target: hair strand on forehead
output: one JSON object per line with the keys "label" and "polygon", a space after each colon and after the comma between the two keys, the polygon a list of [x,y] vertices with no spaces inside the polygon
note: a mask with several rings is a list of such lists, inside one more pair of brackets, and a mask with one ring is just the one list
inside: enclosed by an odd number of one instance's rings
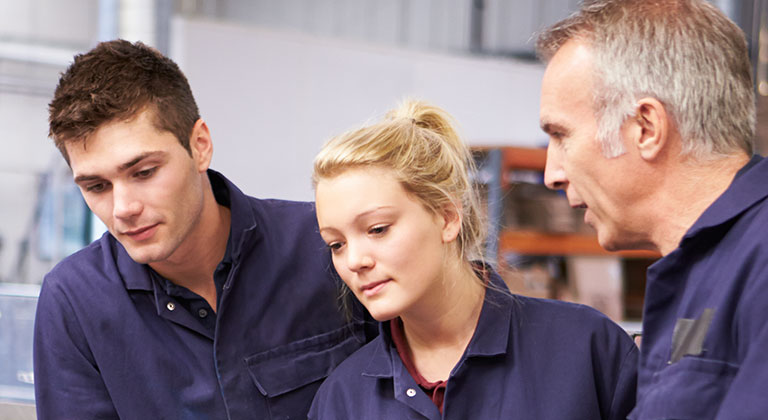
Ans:
{"label": "hair strand on forehead", "polygon": [[482,216],[477,192],[472,183],[475,167],[471,153],[458,134],[452,117],[439,107],[417,100],[405,100],[400,106],[388,112],[383,121],[341,134],[327,142],[316,158],[314,164],[313,181],[315,185],[322,179],[335,177],[347,170],[358,167],[375,166],[391,170],[404,189],[430,211],[436,214],[444,214],[455,211],[461,217],[461,226],[458,238],[460,256],[468,261],[482,261],[485,236],[485,223]]}

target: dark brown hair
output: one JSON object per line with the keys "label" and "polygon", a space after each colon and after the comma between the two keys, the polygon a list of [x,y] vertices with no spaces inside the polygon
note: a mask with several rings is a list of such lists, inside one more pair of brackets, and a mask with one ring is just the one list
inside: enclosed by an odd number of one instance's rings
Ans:
{"label": "dark brown hair", "polygon": [[52,101],[49,105],[49,134],[64,157],[69,162],[64,144],[84,140],[107,122],[130,120],[144,110],[151,111],[154,124],[159,130],[168,131],[175,135],[183,147],[190,153],[189,136],[200,115],[187,80],[177,64],[154,49],[140,42],[133,43],[123,40],[113,40],[99,44],[89,52],[75,56],[74,61],[61,76]]}

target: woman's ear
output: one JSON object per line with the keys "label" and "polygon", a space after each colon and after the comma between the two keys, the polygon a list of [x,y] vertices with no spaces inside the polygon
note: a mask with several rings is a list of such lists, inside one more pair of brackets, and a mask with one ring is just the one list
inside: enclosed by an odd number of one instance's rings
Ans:
{"label": "woman's ear", "polygon": [[459,234],[461,229],[462,221],[461,208],[455,204],[452,204],[445,207],[442,213],[443,226],[442,229],[442,237],[443,243],[449,243],[455,241]]}

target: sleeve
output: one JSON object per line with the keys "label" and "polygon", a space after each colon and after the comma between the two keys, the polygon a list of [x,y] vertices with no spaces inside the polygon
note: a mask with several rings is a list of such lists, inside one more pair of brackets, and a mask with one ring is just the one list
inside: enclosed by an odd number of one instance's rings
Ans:
{"label": "sleeve", "polygon": [[636,398],[637,382],[638,360],[639,353],[637,348],[628,336],[626,341],[629,341],[629,348],[624,352],[624,356],[619,363],[615,384],[613,388],[613,395],[609,412],[609,419],[625,420],[635,406]]}
{"label": "sleeve", "polygon": [[625,420],[635,406],[638,375],[638,363],[639,351],[631,337],[624,329],[602,314],[591,308],[587,308],[591,314],[598,314],[597,323],[593,325],[591,349],[594,369],[596,391],[600,407],[599,417],[604,420]]}
{"label": "sleeve", "polygon": [[768,328],[767,326],[752,344],[747,356],[735,376],[719,408],[716,419],[753,419],[764,418],[768,409],[768,399],[765,394],[765,388],[768,381],[768,353],[766,349],[768,345]]}
{"label": "sleeve", "polygon": [[[734,337],[740,348],[739,352],[744,355],[719,407],[716,419],[752,419],[765,418],[768,406],[765,389],[768,382],[768,311],[766,311],[766,302],[768,302],[768,264],[751,286],[744,290],[741,301],[738,306],[741,313],[740,319],[734,322]],[[723,380],[728,380],[724,375]]]}
{"label": "sleeve", "polygon": [[308,414],[308,420],[330,420],[350,418],[344,407],[343,401],[343,396],[339,395],[334,395],[334,391],[338,388],[334,383],[335,376],[332,374],[320,387],[314,398]]}
{"label": "sleeve", "polygon": [[33,352],[37,414],[39,419],[74,419],[97,418],[102,419],[119,418],[96,365],[85,335],[69,299],[56,278],[49,274],[44,281],[38,302],[34,330],[34,339]]}

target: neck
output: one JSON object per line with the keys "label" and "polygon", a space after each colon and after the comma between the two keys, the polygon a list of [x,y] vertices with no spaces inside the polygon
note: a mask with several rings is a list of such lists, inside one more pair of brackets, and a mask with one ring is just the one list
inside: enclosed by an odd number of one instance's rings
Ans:
{"label": "neck", "polygon": [[479,283],[474,271],[469,263],[461,262],[453,269],[447,269],[445,273],[457,273],[452,276],[446,275],[442,289],[431,297],[430,301],[421,305],[415,310],[401,316],[407,345],[417,369],[428,380],[445,380],[464,352],[474,334],[483,304],[485,287]]}
{"label": "neck", "polygon": [[215,312],[216,308],[216,289],[213,277],[216,268],[225,255],[230,232],[231,216],[230,209],[218,204],[215,199],[206,174],[203,173],[205,182],[203,208],[197,225],[171,257],[163,261],[148,264],[158,273],[175,284],[185,287],[205,299]]}
{"label": "neck", "polygon": [[682,238],[704,212],[709,207],[727,190],[738,171],[748,162],[749,158],[746,154],[734,154],[721,159],[709,161],[694,160],[689,158],[677,164],[659,181],[663,184],[657,189],[658,193],[654,199],[656,222],[652,224],[655,228],[652,233],[651,240],[657,250],[663,255],[667,255],[678,247]]}

